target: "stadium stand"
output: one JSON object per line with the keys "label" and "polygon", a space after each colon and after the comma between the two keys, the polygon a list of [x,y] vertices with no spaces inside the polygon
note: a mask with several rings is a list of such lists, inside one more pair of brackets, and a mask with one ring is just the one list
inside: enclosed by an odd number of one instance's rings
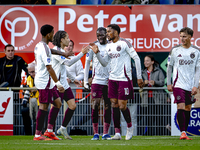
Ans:
{"label": "stadium stand", "polygon": [[81,0],[81,3],[79,4],[90,4],[94,5],[101,4],[101,0]]}

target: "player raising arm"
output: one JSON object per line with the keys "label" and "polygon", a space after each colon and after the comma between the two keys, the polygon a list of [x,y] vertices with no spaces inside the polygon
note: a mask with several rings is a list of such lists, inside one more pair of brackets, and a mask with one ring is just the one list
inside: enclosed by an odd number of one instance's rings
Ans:
{"label": "player raising arm", "polygon": [[[107,140],[111,139],[110,134],[109,136],[108,131],[110,126],[111,118],[111,103],[109,98],[108,97],[108,88],[107,83],[108,85],[109,71],[109,64],[105,67],[103,67],[92,50],[90,50],[86,56],[85,70],[84,73],[84,86],[87,90],[89,88],[88,79],[88,75],[91,59],[93,65],[92,70],[92,74],[93,78],[91,87],[92,103],[92,112],[91,114],[93,127],[94,135],[92,139],[93,140],[99,140],[98,127],[98,119],[99,119],[98,115],[100,104],[100,102],[103,95],[105,109],[104,116],[104,126],[102,140]],[[101,55],[104,56],[106,49],[105,49],[107,44],[106,35],[106,29],[102,27],[101,27],[97,29],[96,33],[98,41],[93,42],[99,47]]]}
{"label": "player raising arm", "polygon": [[111,101],[111,105],[113,109],[113,116],[115,131],[115,135],[111,138],[114,140],[119,140],[121,139],[120,128],[120,114],[119,109],[120,109],[127,123],[127,127],[126,140],[130,140],[132,138],[133,134],[133,128],[131,120],[130,112],[127,106],[128,99],[132,99],[133,97],[133,90],[131,70],[131,58],[133,58],[135,62],[136,66],[137,76],[137,80],[139,87],[143,87],[143,81],[141,75],[141,65],[139,56],[128,41],[124,39],[119,37],[120,31],[120,27],[115,24],[111,24],[107,26],[107,37],[109,41],[112,41],[112,43],[108,43],[106,47],[106,52],[104,58],[100,55],[98,46],[94,44],[89,44],[92,45],[93,52],[97,54],[96,55],[102,66],[106,66],[110,61],[110,70],[108,86],[108,95]]}
{"label": "player raising arm", "polygon": [[[65,65],[70,66],[80,59],[85,54],[89,51],[89,46],[84,47],[86,48],[82,48],[81,52],[76,56],[71,59],[67,59],[64,57],[57,55],[53,55],[52,58],[52,66],[56,73],[57,78],[59,78],[61,83],[63,86],[65,91],[63,92],[65,93],[59,93],[62,101],[63,99],[67,102],[68,106],[67,111],[66,109],[65,113],[61,127],[57,130],[57,134],[61,134],[63,135],[65,139],[71,139],[69,140],[73,139],[68,135],[66,127],[70,120],[76,108],[76,106],[74,96],[70,87],[68,83],[66,77],[68,76],[66,75],[67,71]],[[64,47],[67,46],[68,46],[70,40],[69,37],[68,33],[64,31],[57,31],[53,38],[54,49],[55,49],[58,51],[64,52]],[[71,77],[70,79],[74,81],[75,83],[79,84],[80,82],[74,78]]]}

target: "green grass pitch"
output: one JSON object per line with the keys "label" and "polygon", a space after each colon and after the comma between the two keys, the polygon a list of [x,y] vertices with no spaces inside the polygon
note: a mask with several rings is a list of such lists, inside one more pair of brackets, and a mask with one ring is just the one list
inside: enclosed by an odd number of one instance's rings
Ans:
{"label": "green grass pitch", "polygon": [[107,140],[91,141],[92,136],[72,136],[73,140],[48,141],[33,141],[33,136],[0,136],[0,149],[3,150],[58,150],[102,150],[134,150],[132,149],[139,150],[173,150],[200,150],[200,136],[192,136],[193,140],[179,140],[179,137],[165,136],[134,136],[131,140],[127,141],[123,138],[122,140],[110,141]]}

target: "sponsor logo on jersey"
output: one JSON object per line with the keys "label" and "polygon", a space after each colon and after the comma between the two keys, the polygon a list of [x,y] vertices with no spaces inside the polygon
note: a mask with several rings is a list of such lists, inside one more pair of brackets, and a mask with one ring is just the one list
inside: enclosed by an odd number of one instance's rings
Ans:
{"label": "sponsor logo on jersey", "polygon": [[190,56],[192,59],[195,58],[195,54],[193,53],[191,53]]}
{"label": "sponsor logo on jersey", "polygon": [[94,98],[96,96],[96,92],[94,92],[92,94]]}
{"label": "sponsor logo on jersey", "polygon": [[65,57],[63,56],[61,56],[61,59],[65,59]]}
{"label": "sponsor logo on jersey", "polygon": [[182,57],[182,55],[180,54],[176,57]]}
{"label": "sponsor logo on jersey", "polygon": [[110,53],[109,55],[112,59],[115,58],[120,57],[120,54],[118,53],[112,54],[114,53]]}
{"label": "sponsor logo on jersey", "polygon": [[121,50],[121,46],[117,46],[116,50],[119,51]]}
{"label": "sponsor logo on jersey", "polygon": [[188,60],[180,59],[179,62],[180,65],[189,65],[194,63],[194,61],[192,60]]}
{"label": "sponsor logo on jersey", "polygon": [[50,61],[50,58],[47,58],[47,62],[50,63],[51,59]]}

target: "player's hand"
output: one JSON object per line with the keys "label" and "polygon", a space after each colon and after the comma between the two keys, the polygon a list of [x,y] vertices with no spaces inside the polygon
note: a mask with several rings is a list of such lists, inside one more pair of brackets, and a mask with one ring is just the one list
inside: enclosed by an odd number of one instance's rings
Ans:
{"label": "player's hand", "polygon": [[64,88],[60,82],[61,81],[58,81],[54,84],[57,86],[58,90],[60,93],[64,93],[65,89]]}
{"label": "player's hand", "polygon": [[144,86],[143,79],[137,79],[138,86],[141,88]]}
{"label": "player's hand", "polygon": [[73,56],[74,55],[73,51],[65,51],[63,55],[65,58],[70,59],[69,56]]}
{"label": "player's hand", "polygon": [[89,44],[88,46],[84,47],[84,45],[81,51],[84,55],[85,54],[89,52],[90,48]]}
{"label": "player's hand", "polygon": [[74,84],[78,87],[82,86],[81,82],[79,80],[75,79],[74,82]]}
{"label": "player's hand", "polygon": [[90,47],[93,51],[96,55],[99,51],[98,46],[93,43],[89,43]]}
{"label": "player's hand", "polygon": [[173,85],[167,85],[167,88],[169,92],[172,92],[173,91],[172,86]]}
{"label": "player's hand", "polygon": [[197,87],[193,87],[191,93],[191,95],[196,95],[197,93]]}
{"label": "player's hand", "polygon": [[84,87],[86,91],[89,91],[90,90],[90,86],[89,83],[84,81]]}
{"label": "player's hand", "polygon": [[69,83],[70,85],[71,81],[68,77],[67,79],[68,85]]}

